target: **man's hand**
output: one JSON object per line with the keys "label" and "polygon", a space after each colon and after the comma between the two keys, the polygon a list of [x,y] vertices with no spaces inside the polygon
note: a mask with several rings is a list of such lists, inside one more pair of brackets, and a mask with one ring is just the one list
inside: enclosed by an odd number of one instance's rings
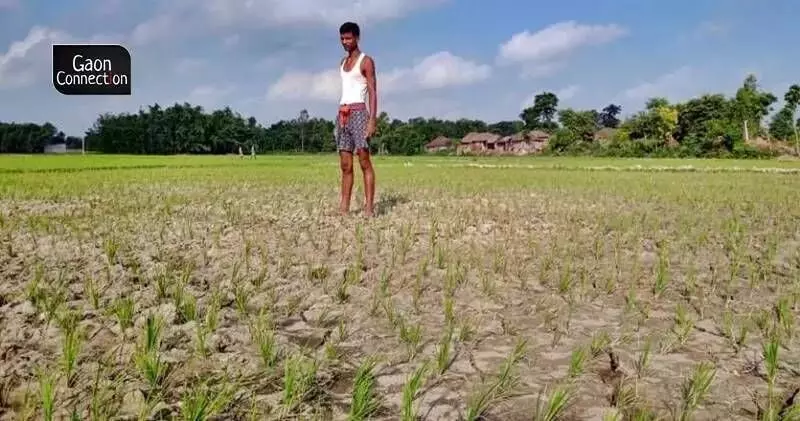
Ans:
{"label": "man's hand", "polygon": [[370,116],[368,123],[366,131],[366,135],[367,139],[370,139],[375,135],[376,131],[376,119],[371,117]]}

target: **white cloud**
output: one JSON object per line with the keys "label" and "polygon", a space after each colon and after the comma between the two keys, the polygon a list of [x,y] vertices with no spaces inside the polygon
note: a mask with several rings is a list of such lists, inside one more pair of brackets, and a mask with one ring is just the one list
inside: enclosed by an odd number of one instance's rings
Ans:
{"label": "white cloud", "polygon": [[[434,90],[452,86],[467,85],[487,79],[491,75],[492,67],[459,57],[445,50],[419,60],[413,67],[394,69],[377,75],[379,94],[418,90]],[[288,72],[269,88],[267,96],[271,99],[295,99],[329,101],[335,101],[340,91],[340,81],[337,67],[320,73],[300,72]]]}
{"label": "white cloud", "polygon": [[[554,92],[558,98],[561,104],[563,101],[567,101],[575,97],[580,91],[580,86],[576,85],[570,85]],[[533,105],[534,104],[536,95],[540,94],[542,92],[536,92],[525,99],[520,105],[520,109],[524,109]]]}
{"label": "white cloud", "polygon": [[439,4],[443,0],[363,0],[354,2],[350,0],[202,0],[200,6],[215,23],[223,25],[254,24],[261,26],[272,25],[290,25],[299,23],[312,24],[338,25],[345,21],[352,20],[364,22],[374,22],[401,17],[414,10]]}
{"label": "white cloud", "polygon": [[22,88],[31,85],[41,77],[43,68],[47,70],[48,75],[51,67],[46,65],[52,43],[70,42],[72,38],[66,33],[45,27],[37,26],[31,29],[23,40],[12,42],[9,46],[7,51],[0,56],[0,89]]}
{"label": "white cloud", "polygon": [[133,41],[139,44],[147,44],[192,34],[208,28],[232,28],[241,29],[286,27],[298,25],[313,25],[337,26],[346,21],[356,21],[363,27],[383,21],[403,17],[419,9],[434,7],[451,0],[362,0],[354,2],[350,0],[196,0],[192,1],[176,0],[161,0],[161,12],[135,27]]}
{"label": "white cloud", "polygon": [[454,55],[447,51],[443,51],[427,57],[421,61],[410,70],[411,77],[416,81],[419,87],[429,89],[436,89],[451,86],[472,84],[487,79],[491,73],[491,66],[476,63]]}
{"label": "white cloud", "polygon": [[339,76],[337,68],[318,73],[298,71],[291,71],[286,73],[282,76],[273,84],[269,87],[267,95],[269,99],[303,99],[312,100],[335,101],[339,91]]}
{"label": "white cloud", "polygon": [[204,67],[208,64],[206,60],[195,58],[184,58],[177,61],[174,65],[174,71],[179,74],[186,74],[192,72],[198,71]]}
{"label": "white cloud", "polygon": [[510,39],[500,46],[497,61],[501,63],[549,63],[561,61],[573,52],[584,47],[608,43],[618,39],[626,34],[627,30],[615,24],[599,25],[588,25],[580,24],[574,21],[565,21],[550,25],[534,33],[527,30],[513,35]]}
{"label": "white cloud", "polygon": [[207,109],[218,108],[222,100],[231,95],[235,90],[233,86],[200,85],[196,87],[190,92],[186,101],[187,102],[194,105],[200,105]]}
{"label": "white cloud", "polygon": [[685,91],[695,85],[694,80],[695,77],[693,68],[689,66],[684,66],[661,76],[650,82],[645,82],[625,90],[623,93],[624,98],[631,100],[645,100],[655,97],[668,97],[687,92]]}
{"label": "white cloud", "polygon": [[42,26],[33,26],[24,39],[12,42],[5,53],[0,54],[0,89],[12,89],[28,87],[33,84],[51,80],[52,43],[118,43],[120,38],[108,35],[99,34],[87,39],[81,39],[73,36],[63,31]]}
{"label": "white cloud", "polygon": [[571,99],[575,97],[580,91],[580,87],[576,85],[570,85],[556,92],[557,97],[561,100],[566,101]]}

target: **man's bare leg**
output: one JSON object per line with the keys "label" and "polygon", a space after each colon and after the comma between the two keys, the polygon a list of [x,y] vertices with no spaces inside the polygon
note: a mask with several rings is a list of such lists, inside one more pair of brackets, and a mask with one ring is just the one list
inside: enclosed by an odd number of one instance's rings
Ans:
{"label": "man's bare leg", "polygon": [[369,151],[366,149],[359,149],[358,151],[359,163],[363,174],[365,195],[365,216],[370,217],[374,216],[374,203],[375,181],[374,169],[371,162]]}
{"label": "man's bare leg", "polygon": [[353,182],[353,155],[351,152],[341,151],[340,152],[341,185],[340,202],[340,214],[345,215],[349,212]]}

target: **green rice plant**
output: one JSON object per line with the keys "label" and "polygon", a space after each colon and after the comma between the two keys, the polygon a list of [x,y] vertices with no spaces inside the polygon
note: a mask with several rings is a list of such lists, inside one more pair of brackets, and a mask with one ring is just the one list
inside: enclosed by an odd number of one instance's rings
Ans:
{"label": "green rice plant", "polygon": [[96,280],[93,276],[89,276],[84,279],[83,286],[83,292],[89,301],[89,302],[93,310],[100,310],[100,302],[101,290],[97,284]]}
{"label": "green rice plant", "polygon": [[619,414],[625,416],[629,419],[633,418],[633,415],[637,410],[639,402],[638,386],[635,381],[630,381],[626,376],[622,376],[618,381],[614,383],[611,398],[611,406],[617,409]]}
{"label": "green rice plant", "polygon": [[297,409],[299,405],[311,396],[316,386],[317,362],[299,354],[295,354],[284,361],[283,393],[281,402],[285,411],[291,412]]}
{"label": "green rice plant", "polygon": [[676,419],[680,421],[691,421],[695,412],[698,407],[707,397],[716,375],[716,369],[711,363],[703,362],[696,366],[691,375],[684,383],[682,387],[681,400],[681,405],[676,414]]}
{"label": "green rice plant", "polygon": [[171,278],[170,273],[166,268],[155,275],[154,280],[155,286],[156,298],[160,301],[167,299],[170,295],[170,286],[172,282]]}
{"label": "green rice plant", "polygon": [[518,387],[520,380],[517,371],[518,366],[525,356],[527,343],[524,339],[519,339],[510,353],[505,360],[496,376],[490,381],[482,383],[479,388],[472,392],[469,396],[467,403],[467,409],[465,419],[468,421],[477,421],[483,418],[488,410],[494,405],[506,399],[510,396],[514,389]]}
{"label": "green rice plant", "polygon": [[215,291],[212,295],[212,297],[205,311],[204,318],[203,322],[209,333],[212,333],[216,331],[219,325],[219,313],[221,305],[221,299],[218,291]]}
{"label": "green rice plant", "polygon": [[452,326],[455,322],[455,312],[454,308],[455,304],[455,300],[453,295],[445,293],[443,297],[442,306],[445,323],[448,326]]}
{"label": "green rice plant", "polygon": [[249,312],[249,301],[251,292],[244,282],[237,282],[234,286],[234,301],[236,309],[238,313],[241,318],[246,319]]}
{"label": "green rice plant", "polygon": [[722,333],[725,338],[727,338],[736,353],[743,347],[747,338],[749,331],[749,327],[748,323],[744,322],[737,323],[733,314],[730,310],[726,309],[722,315]]}
{"label": "green rice plant", "polygon": [[40,366],[37,370],[37,376],[39,384],[39,391],[43,420],[48,421],[53,421],[56,410],[56,396],[57,374],[56,372]]}
{"label": "green rice plant", "polygon": [[274,324],[270,316],[266,311],[262,311],[253,323],[250,324],[250,333],[252,342],[256,345],[261,360],[265,367],[270,369],[275,367],[280,357],[280,349],[277,341]]}
{"label": "green rice plant", "polygon": [[160,350],[163,325],[163,319],[150,313],[146,318],[141,335],[133,356],[134,365],[138,371],[139,375],[148,387],[147,397],[151,397],[159,393],[164,382],[168,376],[171,368],[169,364],[161,359]]}
{"label": "green rice plant", "polygon": [[44,268],[42,264],[37,264],[35,268],[33,277],[28,282],[26,285],[25,292],[26,299],[30,302],[37,311],[42,312],[44,309],[44,304],[47,298],[46,291],[43,286],[44,275]]}
{"label": "green rice plant", "polygon": [[348,416],[348,421],[362,421],[368,419],[376,414],[380,407],[381,401],[376,390],[377,386],[377,382],[374,372],[377,361],[375,358],[366,358],[360,365],[357,370],[354,379],[354,383],[351,398],[350,410]]}
{"label": "green rice plant", "polygon": [[103,250],[107,259],[107,265],[113,265],[117,263],[117,257],[121,247],[121,243],[117,237],[107,236],[103,241]]}
{"label": "green rice plant", "polygon": [[116,317],[121,329],[124,334],[129,328],[133,326],[133,318],[135,311],[135,304],[133,299],[129,296],[122,296],[124,297],[119,297],[113,302],[111,310]]}
{"label": "green rice plant", "polygon": [[762,347],[762,356],[766,371],[766,377],[768,389],[767,392],[767,407],[765,413],[771,420],[777,411],[776,404],[776,393],[775,389],[779,368],[779,356],[780,344],[776,334],[765,342]]}
{"label": "green rice plant", "polygon": [[62,348],[61,361],[62,369],[69,387],[74,386],[75,377],[78,357],[80,353],[84,339],[84,333],[78,324],[78,315],[73,311],[67,311],[62,317],[61,325],[62,333]]}
{"label": "green rice plant", "polygon": [[180,303],[180,307],[177,307],[179,316],[179,318],[182,322],[197,321],[197,301],[194,295],[185,291],[182,297],[183,297]]}
{"label": "green rice plant", "polygon": [[459,328],[458,341],[463,343],[471,341],[476,335],[476,330],[473,323],[471,319],[467,317],[462,317],[459,324]]}
{"label": "green rice plant", "polygon": [[678,303],[675,314],[673,330],[676,336],[678,344],[682,346],[686,343],[694,328],[694,320],[689,315],[682,303]]}
{"label": "green rice plant", "polygon": [[586,362],[589,356],[589,353],[586,347],[582,346],[578,346],[572,353],[570,359],[568,370],[568,377],[574,379],[578,377],[583,374],[585,367]]}
{"label": "green rice plant", "polygon": [[637,377],[640,379],[646,375],[649,368],[652,346],[653,343],[651,338],[648,337],[645,341],[641,350],[634,364],[636,369]]}
{"label": "green rice plant", "polygon": [[203,358],[207,357],[210,353],[208,346],[208,337],[210,333],[210,329],[203,323],[197,323],[195,331],[195,349],[198,355]]}
{"label": "green rice plant", "polygon": [[445,330],[443,335],[436,347],[437,374],[440,375],[444,374],[452,362],[452,346],[453,330],[452,326],[448,325]]}
{"label": "green rice plant", "polygon": [[88,408],[88,413],[89,421],[108,421],[114,419],[118,414],[122,405],[121,399],[118,399],[117,393],[123,381],[117,380],[108,385],[107,382],[103,381],[106,373],[106,362],[102,362],[98,367],[94,375],[90,392],[91,397]]}
{"label": "green rice plant", "polygon": [[417,421],[419,417],[418,414],[418,409],[414,407],[414,403],[420,390],[423,385],[431,363],[427,361],[417,368],[408,378],[404,385],[401,404],[401,421]]}
{"label": "green rice plant", "polygon": [[420,350],[422,338],[422,327],[420,323],[416,323],[411,325],[403,319],[401,318],[399,325],[400,330],[399,335],[402,342],[406,345],[409,361],[413,360],[416,355]]}
{"label": "green rice plant", "polygon": [[182,396],[180,409],[181,411],[181,419],[184,421],[204,421],[216,419],[232,402],[235,395],[235,388],[228,383],[224,383],[216,387],[210,387],[207,382],[195,387],[188,387]]}
{"label": "green rice plant", "polygon": [[592,358],[596,358],[603,354],[607,350],[611,343],[611,339],[607,331],[601,330],[593,335],[589,349]]}
{"label": "green rice plant", "polygon": [[567,385],[560,385],[553,388],[549,393],[545,387],[540,394],[533,419],[535,421],[557,421],[561,419],[572,401],[574,397],[574,392],[571,386]]}
{"label": "green rice plant", "polygon": [[774,308],[776,320],[786,338],[790,341],[793,337],[794,329],[794,321],[795,317],[792,311],[790,302],[787,297],[781,297],[776,304]]}
{"label": "green rice plant", "polygon": [[662,296],[670,282],[669,265],[669,259],[668,254],[665,248],[659,248],[658,258],[658,262],[654,284],[652,290],[654,297],[658,298]]}
{"label": "green rice plant", "polygon": [[442,244],[437,244],[434,251],[435,257],[436,267],[441,270],[445,269],[447,260],[447,253],[445,248]]}

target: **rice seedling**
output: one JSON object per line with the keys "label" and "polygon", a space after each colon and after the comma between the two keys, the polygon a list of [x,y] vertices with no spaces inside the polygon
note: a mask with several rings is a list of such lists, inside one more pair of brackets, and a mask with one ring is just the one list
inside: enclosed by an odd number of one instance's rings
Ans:
{"label": "rice seedling", "polygon": [[681,421],[692,421],[695,412],[699,406],[707,397],[709,393],[716,376],[716,368],[710,363],[704,362],[697,365],[694,369],[691,375],[685,382],[682,387],[681,399],[681,405],[675,412],[675,419]]}
{"label": "rice seedling", "polygon": [[558,385],[548,392],[546,388],[542,390],[539,397],[533,419],[535,421],[556,421],[560,420],[574,397],[574,393],[570,385]]}
{"label": "rice seedling", "polygon": [[377,382],[374,371],[378,360],[371,358],[366,358],[359,366],[355,374],[351,399],[350,410],[348,416],[348,421],[360,421],[368,419],[375,415],[381,406],[381,401],[376,389]]}
{"label": "rice seedling", "polygon": [[116,317],[121,330],[124,334],[129,328],[133,326],[133,319],[135,311],[135,304],[132,298],[128,296],[120,297],[113,302],[111,310]]}
{"label": "rice seedling", "polygon": [[62,333],[62,346],[61,361],[62,367],[68,386],[72,387],[74,384],[78,358],[84,341],[84,333],[78,324],[78,314],[68,310],[62,317],[60,321]]}
{"label": "rice seedling", "polygon": [[56,395],[57,377],[56,373],[44,367],[40,367],[37,372],[41,408],[43,420],[48,421],[53,421],[56,413]]}
{"label": "rice seedling", "polygon": [[163,322],[161,318],[151,314],[147,316],[139,341],[133,355],[133,361],[140,377],[144,382],[147,388],[146,398],[152,398],[158,395],[171,370],[170,364],[163,360],[161,354],[160,349],[162,337]]}
{"label": "rice seedling", "polygon": [[406,345],[409,361],[413,360],[419,351],[421,346],[422,338],[422,326],[418,323],[411,325],[401,318],[399,325],[399,332],[400,340]]}
{"label": "rice seedling", "polygon": [[452,362],[452,350],[454,329],[449,325],[447,326],[439,342],[436,347],[437,374],[441,375],[446,372]]}
{"label": "rice seedling", "polygon": [[403,389],[401,409],[401,421],[416,421],[419,417],[418,412],[418,408],[415,407],[414,402],[417,399],[419,391],[424,384],[430,365],[428,360],[410,374],[404,385]]}
{"label": "rice seedling", "polygon": [[481,384],[479,388],[472,392],[469,397],[467,403],[467,409],[465,417],[466,421],[476,421],[483,418],[488,410],[494,405],[508,398],[511,394],[519,385],[519,375],[517,372],[518,364],[525,358],[527,342],[521,339],[516,342],[514,347],[501,366],[495,378],[488,382]]}
{"label": "rice seedling", "polygon": [[652,344],[652,339],[648,337],[645,341],[640,352],[639,352],[635,365],[636,373],[639,379],[643,378],[646,375],[649,368],[651,354]]}
{"label": "rice seedling", "polygon": [[256,319],[250,326],[250,333],[252,342],[256,345],[258,353],[264,366],[270,370],[275,367],[280,357],[280,351],[276,336],[274,325],[270,315],[263,310]]}
{"label": "rice seedling", "polygon": [[317,371],[318,367],[317,362],[302,355],[298,354],[293,354],[284,361],[283,391],[281,403],[284,411],[288,414],[295,410],[315,392]]}
{"label": "rice seedling", "polygon": [[212,420],[222,413],[233,400],[235,392],[235,388],[231,385],[227,383],[213,387],[209,386],[206,382],[198,386],[189,387],[183,395],[181,401],[181,418],[185,421],[203,421]]}
{"label": "rice seedling", "polygon": [[587,360],[589,356],[589,352],[586,347],[582,346],[578,346],[572,353],[570,359],[568,370],[568,377],[573,379],[578,377],[582,375],[584,371]]}

